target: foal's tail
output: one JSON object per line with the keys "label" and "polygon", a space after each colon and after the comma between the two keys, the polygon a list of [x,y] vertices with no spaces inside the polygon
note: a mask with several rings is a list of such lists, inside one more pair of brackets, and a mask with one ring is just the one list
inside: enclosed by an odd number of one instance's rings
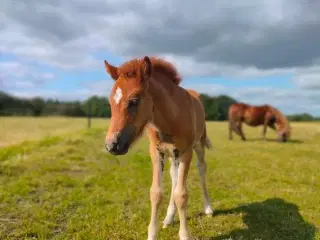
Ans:
{"label": "foal's tail", "polygon": [[209,138],[207,137],[206,137],[204,146],[208,149],[210,150],[213,149],[212,144]]}
{"label": "foal's tail", "polygon": [[205,127],[204,132],[201,138],[201,141],[203,145],[204,146],[208,149],[210,150],[213,149],[212,144],[210,140],[207,135],[207,130],[205,125]]}

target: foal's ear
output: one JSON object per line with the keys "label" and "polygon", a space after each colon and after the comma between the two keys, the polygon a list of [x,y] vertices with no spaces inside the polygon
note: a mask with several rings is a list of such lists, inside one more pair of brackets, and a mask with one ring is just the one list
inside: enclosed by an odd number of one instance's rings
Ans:
{"label": "foal's ear", "polygon": [[152,64],[150,58],[147,56],[146,55],[143,59],[143,61],[141,65],[142,70],[143,80],[144,82],[148,80],[151,75],[152,69]]}
{"label": "foal's ear", "polygon": [[118,72],[118,68],[109,64],[105,59],[104,61],[105,67],[107,72],[112,78],[112,79],[116,81],[118,78],[119,77]]}

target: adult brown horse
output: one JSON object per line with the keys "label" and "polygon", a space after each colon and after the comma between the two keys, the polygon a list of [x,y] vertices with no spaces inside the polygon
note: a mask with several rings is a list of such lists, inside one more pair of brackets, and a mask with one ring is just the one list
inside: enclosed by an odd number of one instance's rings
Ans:
{"label": "adult brown horse", "polygon": [[171,195],[166,217],[163,222],[163,227],[173,223],[175,212],[177,207],[180,221],[179,238],[185,240],[191,239],[187,224],[186,213],[188,194],[186,182],[193,151],[196,153],[198,170],[200,177],[204,203],[204,210],[206,214],[211,215],[213,211],[210,205],[205,179],[206,167],[205,156],[205,147],[212,148],[206,132],[205,113],[199,94],[192,90],[186,90],[179,86],[181,78],[173,65],[162,59],[146,56],[142,59],[133,59],[116,68],[105,61],[106,72],[115,80],[109,99],[111,107],[111,117],[110,124],[105,141],[105,147],[112,155],[123,155],[127,153],[132,143],[140,137],[143,130],[146,126],[150,144],[149,148],[153,167],[152,185],[150,189],[151,211],[151,218],[148,229],[148,240],[155,240],[157,233],[157,216],[163,193],[162,184],[165,156],[169,156],[171,164],[170,173],[172,181]]}
{"label": "adult brown horse", "polygon": [[243,103],[235,103],[230,106],[228,113],[229,129],[229,139],[232,140],[232,131],[236,132],[244,141],[246,140],[242,128],[242,124],[243,122],[250,126],[255,127],[263,124],[262,138],[265,139],[266,132],[268,126],[272,129],[277,131],[278,140],[284,142],[288,141],[291,135],[291,127],[286,117],[277,109],[267,104],[258,106],[251,105]]}

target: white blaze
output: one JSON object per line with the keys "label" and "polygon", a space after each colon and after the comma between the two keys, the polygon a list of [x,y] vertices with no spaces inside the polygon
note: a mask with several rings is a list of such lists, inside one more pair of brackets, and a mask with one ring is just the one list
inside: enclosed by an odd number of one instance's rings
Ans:
{"label": "white blaze", "polygon": [[114,96],[113,97],[116,104],[120,104],[119,103],[123,95],[122,92],[121,88],[118,87],[115,92]]}

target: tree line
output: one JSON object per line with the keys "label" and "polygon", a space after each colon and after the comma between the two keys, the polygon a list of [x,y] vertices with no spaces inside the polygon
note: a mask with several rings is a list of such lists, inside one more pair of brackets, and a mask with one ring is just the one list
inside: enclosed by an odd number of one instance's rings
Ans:
{"label": "tree line", "polygon": [[[90,115],[93,117],[107,118],[111,116],[111,111],[108,99],[107,97],[93,96],[90,97],[84,101],[60,101],[56,99],[44,99],[40,97],[28,98],[19,98],[11,95],[4,92],[0,91],[0,116],[57,116],[80,117],[84,117]],[[226,95],[212,96],[201,94],[201,99],[205,109],[207,120],[222,121],[227,120],[227,115],[230,105],[238,101]],[[305,113],[301,114],[297,114],[288,116],[289,120],[294,121],[311,121],[320,120],[320,117],[316,118],[309,114]]]}

